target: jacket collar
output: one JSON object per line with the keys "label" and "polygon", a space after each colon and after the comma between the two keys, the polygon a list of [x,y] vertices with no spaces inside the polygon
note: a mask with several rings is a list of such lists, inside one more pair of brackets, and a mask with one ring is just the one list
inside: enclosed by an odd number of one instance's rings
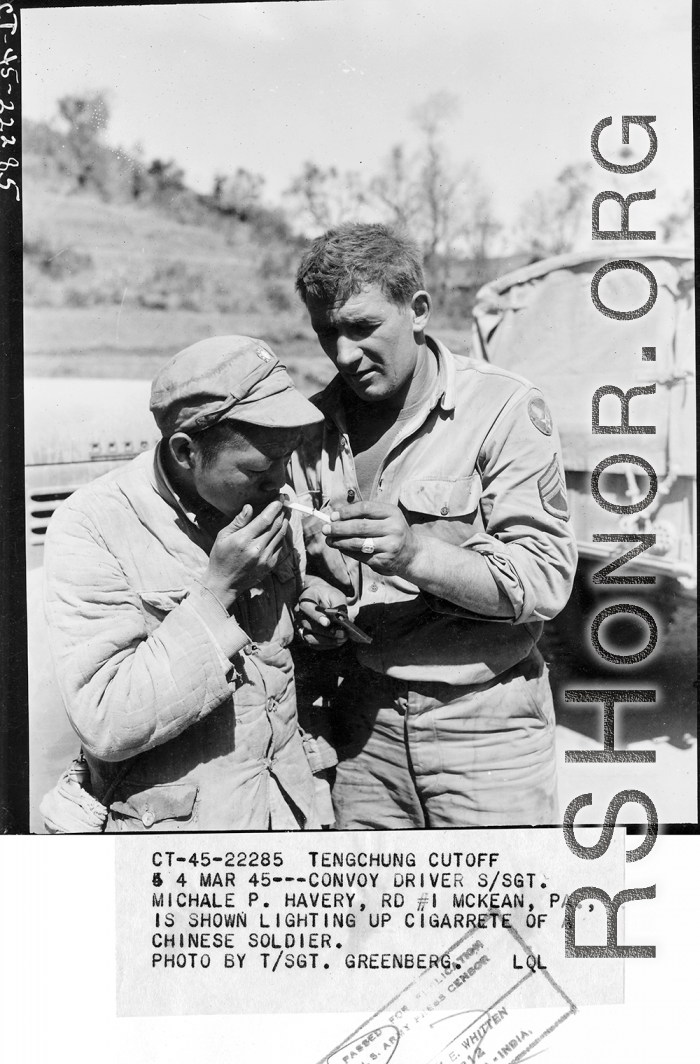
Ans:
{"label": "jacket collar", "polygon": [[163,440],[156,446],[153,458],[152,473],[152,483],[159,495],[174,509],[192,525],[205,534],[215,536],[222,523],[226,523],[224,515],[203,500],[194,508],[177,492],[166,472],[163,460]]}

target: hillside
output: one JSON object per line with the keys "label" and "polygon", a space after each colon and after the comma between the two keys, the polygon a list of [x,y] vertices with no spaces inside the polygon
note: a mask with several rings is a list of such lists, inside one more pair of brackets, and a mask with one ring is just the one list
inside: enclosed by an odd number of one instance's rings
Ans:
{"label": "hillside", "polygon": [[[153,204],[107,202],[94,193],[69,191],[47,177],[36,163],[27,167],[24,208],[25,284],[25,345],[26,373],[35,376],[151,377],[160,365],[182,347],[210,335],[241,333],[265,338],[288,365],[297,385],[308,395],[331,378],[332,368],[320,351],[304,310],[294,292],[293,276],[301,248],[263,219],[254,223],[225,218],[219,226],[180,221]],[[437,320],[435,330],[455,351],[467,350],[470,325]]]}
{"label": "hillside", "polygon": [[[291,255],[284,280],[280,280],[279,250],[257,241],[251,227],[243,224],[221,229],[175,221],[154,207],[109,203],[87,193],[66,194],[36,180],[26,188],[24,211],[25,274],[25,365],[29,375],[110,376],[151,377],[157,366],[183,346],[210,335],[237,332],[266,336],[273,345],[288,345],[280,354],[293,359],[297,374],[313,389],[328,376],[303,312],[294,295]],[[308,362],[318,363],[318,373],[310,372]]]}

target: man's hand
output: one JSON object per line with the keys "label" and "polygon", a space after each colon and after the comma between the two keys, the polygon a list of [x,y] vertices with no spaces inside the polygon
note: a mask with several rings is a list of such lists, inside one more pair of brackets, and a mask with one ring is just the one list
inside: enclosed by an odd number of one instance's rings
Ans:
{"label": "man's hand", "polygon": [[318,611],[317,607],[335,607],[348,604],[346,597],[341,591],[317,578],[309,578],[314,581],[304,589],[297,607],[298,629],[302,638],[307,645],[321,650],[341,646],[347,639],[347,633],[341,628],[333,627],[330,619]]}
{"label": "man's hand", "polygon": [[[397,506],[375,502],[360,502],[342,506],[331,514],[332,524],[325,525],[323,529],[328,545],[364,563],[379,574],[406,576],[419,548],[419,540],[408,524],[402,512]],[[373,554],[362,552],[362,546],[368,538],[374,543]]]}
{"label": "man's hand", "polygon": [[[465,549],[425,533],[414,533],[398,506],[375,502],[363,502],[341,506],[330,515],[332,522],[322,527],[328,545],[362,562],[377,573],[386,576],[398,576],[411,582],[419,588],[477,615],[511,621],[515,616],[515,608],[505,592],[495,580],[484,557],[476,551]],[[368,537],[373,540],[373,554],[363,553],[360,547]]]}
{"label": "man's hand", "polygon": [[247,503],[231,522],[219,532],[211,552],[208,567],[201,582],[228,608],[232,605],[238,594],[260,583],[268,573],[272,571],[277,563],[288,526],[281,503],[275,499],[257,517],[253,518],[253,508]]}

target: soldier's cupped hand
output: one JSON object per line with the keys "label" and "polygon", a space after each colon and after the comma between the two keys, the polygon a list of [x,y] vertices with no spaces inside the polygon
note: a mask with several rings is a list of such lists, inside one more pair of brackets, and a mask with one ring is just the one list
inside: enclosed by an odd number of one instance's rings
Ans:
{"label": "soldier's cupped hand", "polygon": [[274,568],[278,561],[288,526],[288,521],[278,500],[274,500],[256,516],[251,505],[247,503],[231,522],[218,533],[210,555],[208,567],[202,582],[228,608],[239,594],[260,583]]}

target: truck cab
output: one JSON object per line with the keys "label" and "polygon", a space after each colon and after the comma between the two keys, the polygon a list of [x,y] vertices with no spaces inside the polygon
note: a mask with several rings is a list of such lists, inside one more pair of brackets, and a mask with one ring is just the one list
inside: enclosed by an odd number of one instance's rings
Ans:
{"label": "truck cab", "polygon": [[42,565],[44,541],[49,521],[56,507],[79,487],[106,473],[155,445],[160,436],[149,410],[150,382],[143,380],[130,380],[70,378],[26,378],[25,383],[25,480],[27,569],[31,571]]}

